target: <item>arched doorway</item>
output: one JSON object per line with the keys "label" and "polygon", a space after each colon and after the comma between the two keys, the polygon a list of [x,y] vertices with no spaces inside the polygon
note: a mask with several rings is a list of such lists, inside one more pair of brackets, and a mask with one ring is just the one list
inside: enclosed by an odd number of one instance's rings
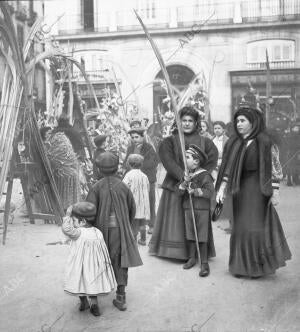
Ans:
{"label": "arched doorway", "polygon": [[[167,67],[167,71],[169,75],[171,83],[174,87],[180,91],[183,91],[193,79],[195,75],[193,71],[186,66],[180,65],[171,65]],[[153,106],[154,114],[158,114],[158,109],[163,115],[168,109],[167,103],[164,101],[167,96],[167,91],[164,82],[162,72],[161,70],[156,76],[154,81],[153,88]]]}

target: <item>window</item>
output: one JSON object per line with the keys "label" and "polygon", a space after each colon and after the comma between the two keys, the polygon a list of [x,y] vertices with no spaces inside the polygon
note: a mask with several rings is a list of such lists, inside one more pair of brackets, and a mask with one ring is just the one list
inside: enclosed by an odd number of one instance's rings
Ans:
{"label": "window", "polygon": [[274,62],[295,61],[295,43],[293,40],[279,39],[272,39],[268,40],[261,40],[247,43],[247,64],[260,63],[266,63],[266,50],[268,51],[269,61]]}
{"label": "window", "polygon": [[93,0],[82,0],[83,2],[83,22],[84,30],[93,31],[94,29],[94,4]]}

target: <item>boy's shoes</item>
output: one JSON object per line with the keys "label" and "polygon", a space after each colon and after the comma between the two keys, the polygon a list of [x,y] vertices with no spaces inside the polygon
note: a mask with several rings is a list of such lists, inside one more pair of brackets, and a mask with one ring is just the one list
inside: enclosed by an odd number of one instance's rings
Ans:
{"label": "boy's shoes", "polygon": [[100,316],[100,313],[99,308],[97,304],[92,304],[90,310],[91,313],[95,316]]}
{"label": "boy's shoes", "polygon": [[202,265],[201,263],[201,268],[199,274],[200,277],[207,277],[209,275],[210,271],[209,264],[207,263],[203,263]]}
{"label": "boy's shoes", "polygon": [[89,306],[90,308],[89,303],[86,296],[80,296],[80,302],[79,311],[83,311],[89,308]]}
{"label": "boy's shoes", "polygon": [[126,295],[124,294],[116,294],[116,299],[113,300],[113,305],[121,311],[125,311],[127,309],[126,300]]}
{"label": "boy's shoes", "polygon": [[149,227],[147,234],[148,232],[148,234],[152,234],[153,232],[153,227]]}
{"label": "boy's shoes", "polygon": [[138,245],[139,244],[143,246],[146,246],[146,241],[141,239],[139,239],[138,241]]}
{"label": "boy's shoes", "polygon": [[189,260],[183,265],[183,269],[189,269],[193,267],[196,263],[196,259],[194,258],[189,258]]}

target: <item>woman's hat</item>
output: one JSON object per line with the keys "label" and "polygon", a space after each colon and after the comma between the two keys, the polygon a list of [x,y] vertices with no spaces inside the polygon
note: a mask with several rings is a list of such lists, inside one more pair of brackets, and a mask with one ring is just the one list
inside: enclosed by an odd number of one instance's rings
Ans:
{"label": "woman's hat", "polygon": [[118,169],[119,161],[119,157],[113,153],[111,152],[103,152],[97,157],[95,161],[96,165],[103,174],[111,174],[115,173]]}
{"label": "woman's hat", "polygon": [[94,142],[97,147],[101,146],[103,144],[107,137],[106,135],[98,135],[94,138]]}
{"label": "woman's hat", "polygon": [[194,144],[191,144],[187,150],[185,151],[193,156],[199,159],[203,159],[204,164],[206,161],[207,163],[208,158],[207,154],[198,146]]}
{"label": "woman's hat", "polygon": [[87,218],[95,217],[96,215],[96,207],[93,203],[87,202],[77,202],[79,203],[75,203],[72,207],[72,215],[76,217]]}
{"label": "woman's hat", "polygon": [[220,216],[222,212],[223,207],[223,203],[219,203],[221,202],[217,203],[212,215],[212,221],[217,221]]}

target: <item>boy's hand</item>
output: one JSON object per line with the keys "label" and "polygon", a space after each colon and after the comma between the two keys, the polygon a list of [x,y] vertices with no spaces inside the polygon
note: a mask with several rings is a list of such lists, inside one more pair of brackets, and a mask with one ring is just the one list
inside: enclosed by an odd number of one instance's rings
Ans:
{"label": "boy's hand", "polygon": [[195,190],[195,189],[189,187],[188,189],[187,187],[187,190],[190,195],[194,194]]}
{"label": "boy's hand", "polygon": [[73,205],[69,206],[66,212],[66,216],[71,216],[72,212],[72,206]]}
{"label": "boy's hand", "polygon": [[184,181],[186,182],[190,182],[192,178],[189,174],[185,174],[184,177]]}

